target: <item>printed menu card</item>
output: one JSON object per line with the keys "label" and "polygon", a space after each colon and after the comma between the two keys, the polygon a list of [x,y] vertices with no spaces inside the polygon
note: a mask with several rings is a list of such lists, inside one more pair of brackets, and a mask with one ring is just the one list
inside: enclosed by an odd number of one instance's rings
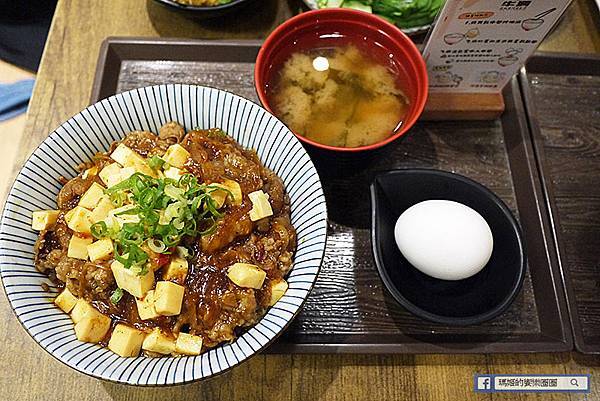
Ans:
{"label": "printed menu card", "polygon": [[440,13],[423,52],[427,65],[431,92],[500,92],[513,75],[517,72],[557,21],[569,4],[571,0],[514,0],[510,1],[488,0],[446,0],[446,4]]}

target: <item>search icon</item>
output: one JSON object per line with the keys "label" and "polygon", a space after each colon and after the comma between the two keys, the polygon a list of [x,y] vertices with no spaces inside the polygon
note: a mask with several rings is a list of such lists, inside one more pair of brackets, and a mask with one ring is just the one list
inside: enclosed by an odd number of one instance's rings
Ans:
{"label": "search icon", "polygon": [[578,382],[576,378],[572,378],[570,381],[570,384],[574,386],[579,387],[579,386]]}

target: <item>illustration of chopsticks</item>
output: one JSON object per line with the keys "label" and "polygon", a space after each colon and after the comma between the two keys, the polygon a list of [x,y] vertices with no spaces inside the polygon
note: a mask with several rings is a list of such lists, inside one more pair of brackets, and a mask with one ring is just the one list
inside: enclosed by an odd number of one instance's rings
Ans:
{"label": "illustration of chopsticks", "polygon": [[557,8],[553,8],[548,10],[547,10],[533,17],[533,19],[540,19],[549,14],[557,10],[555,9]]}

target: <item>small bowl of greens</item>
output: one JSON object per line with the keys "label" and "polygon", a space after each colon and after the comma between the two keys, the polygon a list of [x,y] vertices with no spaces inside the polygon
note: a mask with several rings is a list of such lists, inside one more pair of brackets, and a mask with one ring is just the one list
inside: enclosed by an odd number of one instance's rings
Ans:
{"label": "small bowl of greens", "polygon": [[412,35],[424,32],[428,30],[433,22],[438,12],[444,6],[444,0],[304,0],[305,4],[312,9],[332,8],[337,7],[350,8],[372,13],[381,17],[401,28],[404,33]]}
{"label": "small bowl of greens", "polygon": [[241,9],[255,0],[153,0],[158,3],[173,10],[201,19],[218,17],[222,15]]}

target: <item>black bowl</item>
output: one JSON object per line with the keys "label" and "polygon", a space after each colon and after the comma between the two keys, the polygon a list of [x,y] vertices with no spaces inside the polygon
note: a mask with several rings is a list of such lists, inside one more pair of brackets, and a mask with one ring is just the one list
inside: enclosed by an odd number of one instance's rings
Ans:
{"label": "black bowl", "polygon": [[197,6],[182,4],[172,0],[155,0],[156,2],[179,12],[198,19],[211,18],[219,17],[226,14],[240,9],[246,6],[256,0],[234,0],[229,3],[215,6]]}
{"label": "black bowl", "polygon": [[[421,169],[408,169],[385,172],[377,176],[371,186],[372,224],[372,245],[377,267],[382,280],[393,297],[413,314],[432,321],[450,325],[467,325],[480,323],[493,318],[506,310],[519,292],[524,277],[526,256],[521,231],[513,215],[504,203],[493,193],[483,186],[465,177],[444,171]],[[452,281],[441,280],[426,275],[415,268],[403,257],[395,242],[394,229],[398,217],[412,205],[429,199],[445,199],[465,204],[481,214],[491,228],[494,241],[493,252],[487,265],[477,274],[464,280]]]}

